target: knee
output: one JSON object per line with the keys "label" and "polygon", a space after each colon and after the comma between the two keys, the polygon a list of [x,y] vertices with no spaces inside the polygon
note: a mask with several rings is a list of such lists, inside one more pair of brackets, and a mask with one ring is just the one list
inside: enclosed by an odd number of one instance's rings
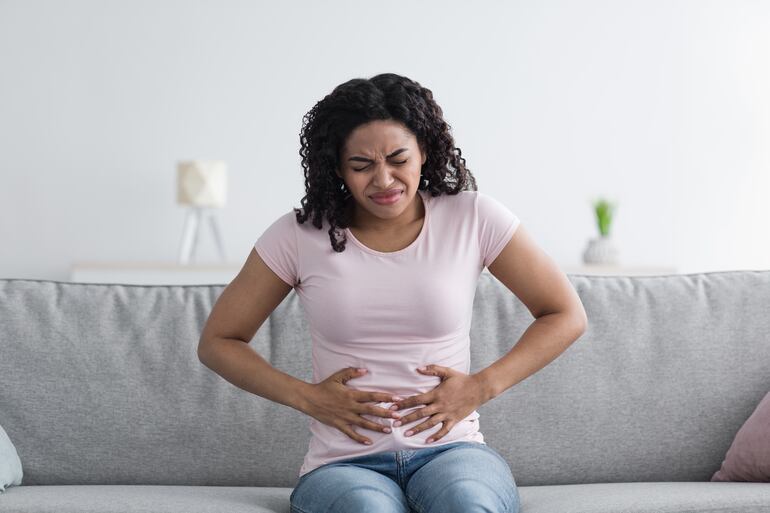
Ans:
{"label": "knee", "polygon": [[344,513],[359,513],[363,512],[380,513],[403,513],[409,510],[405,502],[397,497],[376,488],[362,486],[351,489],[338,498],[330,507],[329,511]]}
{"label": "knee", "polygon": [[438,502],[441,506],[439,511],[449,513],[519,513],[520,509],[519,493],[515,487],[511,490],[499,490],[485,483],[470,479],[462,479],[445,488]]}
{"label": "knee", "polygon": [[350,512],[356,512],[376,510],[376,502],[369,490],[359,488],[355,488],[340,496],[332,505],[329,511]]}

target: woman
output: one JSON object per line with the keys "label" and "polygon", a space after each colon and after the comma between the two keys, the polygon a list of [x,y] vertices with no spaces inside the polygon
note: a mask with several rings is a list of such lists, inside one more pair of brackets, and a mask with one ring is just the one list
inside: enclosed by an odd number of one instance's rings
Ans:
{"label": "woman", "polygon": [[[430,90],[403,76],[383,73],[370,79],[354,79],[338,86],[307,113],[300,140],[306,192],[301,209],[293,209],[273,222],[258,239],[242,270],[218,298],[202,334],[198,352],[203,363],[240,388],[297,409],[311,417],[311,441],[290,499],[292,512],[427,512],[520,511],[519,495],[510,468],[502,456],[486,444],[479,429],[477,408],[546,365],[580,336],[587,322],[582,304],[566,277],[525,232],[517,216],[495,199],[477,191],[474,177],[466,166]],[[479,275],[485,267],[523,301],[537,319],[508,354],[482,371],[470,375],[469,333],[473,300]],[[313,384],[303,382],[275,369],[247,346],[261,324],[294,287],[308,316],[312,339]]]}

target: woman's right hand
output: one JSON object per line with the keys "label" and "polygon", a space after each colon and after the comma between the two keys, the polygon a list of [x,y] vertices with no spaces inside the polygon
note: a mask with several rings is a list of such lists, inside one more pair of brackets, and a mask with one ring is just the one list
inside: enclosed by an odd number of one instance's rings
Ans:
{"label": "woman's right hand", "polygon": [[366,419],[360,414],[367,414],[381,417],[398,419],[401,415],[397,412],[364,403],[371,402],[390,402],[398,400],[396,395],[380,392],[370,392],[353,390],[345,385],[347,381],[364,375],[366,371],[361,372],[355,366],[339,370],[320,383],[311,385],[309,389],[308,405],[306,413],[323,423],[338,429],[353,439],[361,443],[372,442],[367,438],[360,435],[353,429],[353,425],[380,432],[390,433],[390,427]]}

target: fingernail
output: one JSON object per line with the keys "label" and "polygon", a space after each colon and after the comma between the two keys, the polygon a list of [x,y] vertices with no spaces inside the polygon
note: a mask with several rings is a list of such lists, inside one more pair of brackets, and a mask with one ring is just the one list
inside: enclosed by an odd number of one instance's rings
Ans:
{"label": "fingernail", "polygon": [[399,407],[399,405],[393,405],[389,408],[392,410],[397,410]]}
{"label": "fingernail", "polygon": [[421,367],[416,368],[421,371],[425,371],[426,369],[426,367],[425,366],[421,366]]}
{"label": "fingernail", "polygon": [[428,443],[430,443],[434,440],[430,438],[425,441]]}
{"label": "fingernail", "polygon": [[386,433],[390,433],[391,431],[391,429],[389,428],[385,428],[382,430]]}
{"label": "fingernail", "polygon": [[413,434],[413,430],[412,432],[411,430],[404,433],[405,436],[409,436]]}
{"label": "fingernail", "polygon": [[364,368],[358,368],[358,370],[357,368],[358,372],[365,372],[368,370]]}
{"label": "fingernail", "polygon": [[393,425],[397,427],[401,425],[402,423],[403,422],[399,420],[399,421],[394,422],[394,424]]}
{"label": "fingernail", "polygon": [[394,401],[399,401],[403,400],[403,398],[399,396],[393,396],[392,399]]}
{"label": "fingernail", "polygon": [[363,442],[367,445],[371,445],[372,442],[369,440],[367,440]]}

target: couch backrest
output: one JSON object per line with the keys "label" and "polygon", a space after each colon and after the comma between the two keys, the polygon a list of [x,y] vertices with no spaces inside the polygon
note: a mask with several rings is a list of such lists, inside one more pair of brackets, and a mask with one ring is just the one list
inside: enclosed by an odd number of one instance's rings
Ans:
{"label": "couch backrest", "polygon": [[[309,440],[309,418],[295,410],[238,389],[202,365],[195,354],[201,329],[224,285],[188,286],[143,286],[0,279],[0,421],[17,447],[24,469],[24,484],[147,484],[249,486],[293,486]],[[708,480],[718,467],[737,430],[770,387],[770,271],[732,271],[683,275],[628,277],[569,275],[588,313],[588,331],[548,366],[479,408],[480,428],[487,442],[507,458],[519,486],[591,482]],[[478,282],[471,329],[472,373],[507,353],[533,320],[523,303],[486,271]],[[280,370],[311,382],[310,337],[299,297],[292,291],[255,335],[249,345]]]}

